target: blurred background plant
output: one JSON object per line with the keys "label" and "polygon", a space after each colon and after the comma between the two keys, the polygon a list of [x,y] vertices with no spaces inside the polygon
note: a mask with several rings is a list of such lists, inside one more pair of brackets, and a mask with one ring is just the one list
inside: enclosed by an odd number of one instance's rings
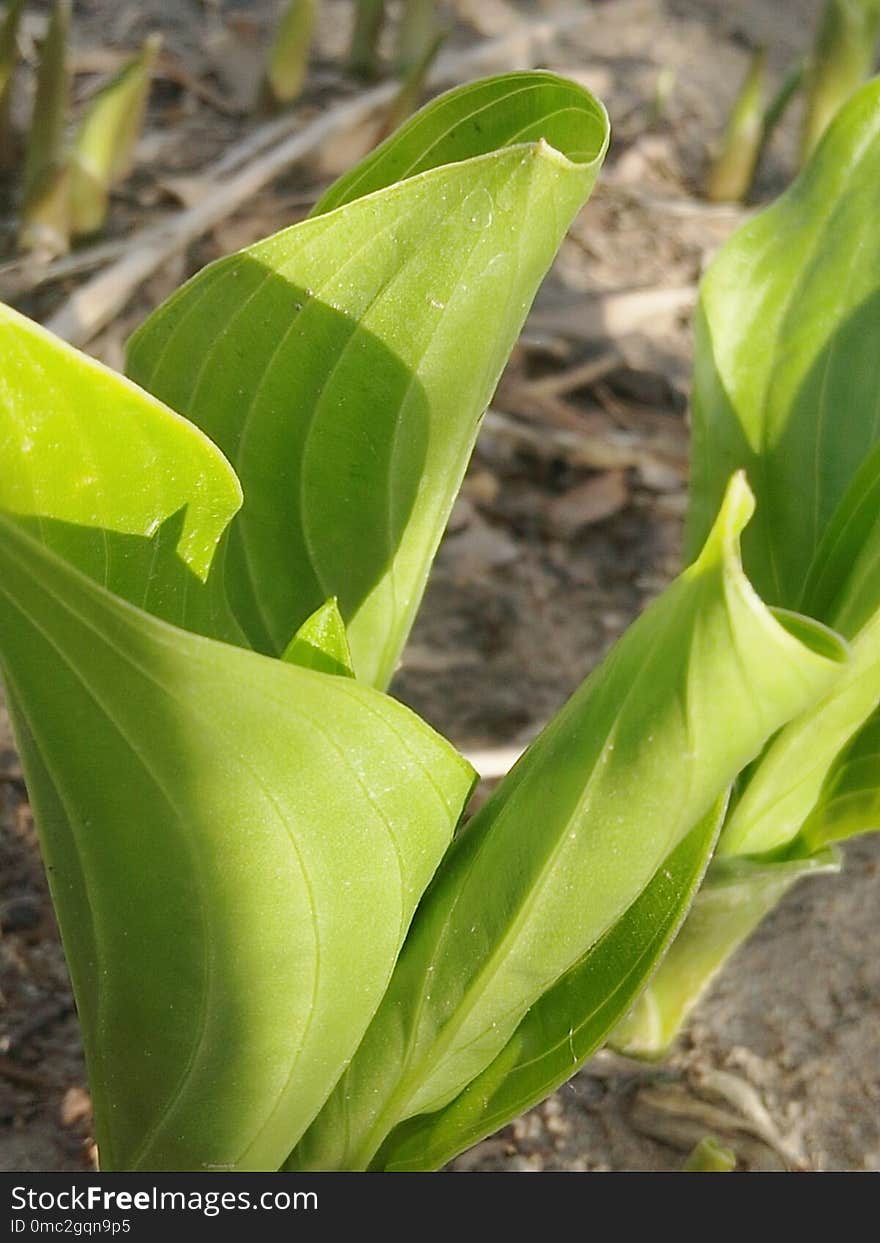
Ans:
{"label": "blurred background plant", "polygon": [[793,62],[772,98],[767,102],[767,48],[759,47],[753,55],[746,77],[733,104],[719,149],[710,164],[706,185],[706,197],[712,202],[743,202],[749,197],[763,156],[774,131],[797,93],[804,92],[804,106],[800,145],[800,164],[805,163],[838,110],[870,75],[875,67],[880,36],[880,0],[826,0],[818,25],[812,52],[806,59]]}
{"label": "blurred background plant", "polygon": [[[106,224],[111,191],[123,184],[134,168],[153,76],[181,76],[173,62],[161,60],[161,35],[149,33],[140,50],[128,58],[95,89],[83,108],[72,103],[71,0],[55,0],[39,36],[23,39],[26,0],[11,0],[0,23],[0,173],[18,181],[19,218],[18,241],[21,248],[47,260],[66,253],[72,244],[99,233]],[[355,0],[347,69],[355,78],[397,77],[400,85],[372,139],[378,142],[418,108],[424,96],[427,76],[446,35],[443,5],[429,0],[404,0],[390,21],[385,0]],[[243,97],[250,112],[276,112],[297,104],[309,75],[319,0],[292,0],[280,5],[268,42],[251,65],[245,63]],[[32,103],[27,121],[17,123],[13,101],[20,78],[28,71],[33,80]],[[233,112],[238,106],[232,98],[225,105]]]}

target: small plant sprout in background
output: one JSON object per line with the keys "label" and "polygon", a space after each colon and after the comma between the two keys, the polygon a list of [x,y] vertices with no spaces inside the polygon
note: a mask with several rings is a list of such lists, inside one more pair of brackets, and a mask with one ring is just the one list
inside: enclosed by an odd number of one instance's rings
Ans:
{"label": "small plant sprout in background", "polygon": [[13,81],[18,59],[18,31],[25,0],[12,0],[6,11],[0,30],[0,172],[9,172],[14,165],[17,157],[17,137],[13,131],[11,111]]}
{"label": "small plant sprout in background", "polygon": [[[69,147],[65,136],[69,118],[70,90],[69,44],[71,0],[55,0],[39,55],[32,115],[25,145],[19,230],[19,245],[46,260],[68,251],[71,241],[95,233],[105,224],[110,190],[130,173],[137,140],[141,132],[153,67],[162,40],[157,36],[148,37],[141,52],[132,58],[98,93],[88,107]],[[0,128],[3,132],[3,154],[12,172],[16,145],[9,113],[9,86],[15,62],[16,30],[23,6],[19,4],[10,10],[0,36]]]}
{"label": "small plant sprout in background", "polygon": [[380,140],[385,138],[406,120],[418,107],[424,94],[428,75],[441,48],[447,37],[447,31],[437,31],[427,45],[420,58],[407,69],[403,71],[399,91],[389,107],[387,116],[378,136]]}
{"label": "small plant sprout in background", "polygon": [[841,106],[870,74],[876,61],[878,41],[880,37],[880,0],[827,0],[818,31],[814,51],[809,64],[806,81],[806,103],[801,145],[802,160],[809,157],[831,120]]}
{"label": "small plant sprout in background", "polygon": [[290,104],[300,96],[306,79],[318,4],[318,0],[290,0],[283,12],[276,29],[267,59],[263,89],[263,98],[267,105],[276,107]]}
{"label": "small plant sprout in background", "polygon": [[438,6],[435,0],[403,0],[402,9],[397,34],[395,61],[398,72],[404,73],[420,63],[436,40],[438,32]]}
{"label": "small plant sprout in background", "polygon": [[142,127],[153,67],[161,45],[161,36],[152,34],[147,39],[142,52],[130,60],[93,100],[81,124],[69,158],[70,180],[70,229],[74,238],[94,233],[102,227],[106,219],[110,189],[129,174],[133,165],[134,149]]}
{"label": "small plant sprout in background", "polygon": [[709,200],[715,202],[744,202],[748,198],[764,154],[777,128],[804,80],[805,62],[800,60],[791,66],[768,104],[764,103],[767,89],[766,48],[758,48],[753,55],[749,69],[728,121],[721,149],[709,173],[706,193]]}
{"label": "small plant sprout in background", "polygon": [[64,152],[64,132],[69,96],[68,42],[71,7],[71,0],[55,0],[46,35],[41,48],[32,117],[26,148],[20,230],[21,247],[49,256],[64,253],[69,247],[69,173]]}
{"label": "small plant sprout in background", "polygon": [[707,196],[712,202],[741,201],[747,196],[752,184],[764,135],[767,49],[761,47],[754,52],[747,74],[730,115],[724,135],[722,147],[711,169],[707,184]]}
{"label": "small plant sprout in background", "polygon": [[355,0],[355,14],[349,52],[349,69],[353,75],[369,79],[377,77],[380,71],[379,42],[385,20],[385,0]]}
{"label": "small plant sprout in background", "polygon": [[729,1172],[735,1169],[737,1162],[735,1153],[731,1148],[724,1146],[715,1136],[707,1136],[697,1143],[682,1166],[682,1172]]}
{"label": "small plant sprout in background", "polygon": [[876,61],[880,29],[880,0],[826,0],[812,54],[795,62],[786,73],[768,106],[763,105],[766,89],[766,51],[762,47],[754,53],[748,73],[730,113],[721,146],[708,175],[706,193],[710,201],[745,202],[773,134],[798,92],[804,89],[805,97],[800,143],[802,164],[807,160],[836,112],[869,76]]}

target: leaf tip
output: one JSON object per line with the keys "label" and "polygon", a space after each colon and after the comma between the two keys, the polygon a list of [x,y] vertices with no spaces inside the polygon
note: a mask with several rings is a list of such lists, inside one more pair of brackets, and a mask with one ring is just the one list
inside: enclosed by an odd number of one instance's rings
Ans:
{"label": "leaf tip", "polygon": [[693,569],[702,569],[720,559],[725,560],[732,558],[740,564],[740,537],[755,512],[755,498],[744,470],[738,470],[730,478],[717,516],[702,550],[693,565]]}

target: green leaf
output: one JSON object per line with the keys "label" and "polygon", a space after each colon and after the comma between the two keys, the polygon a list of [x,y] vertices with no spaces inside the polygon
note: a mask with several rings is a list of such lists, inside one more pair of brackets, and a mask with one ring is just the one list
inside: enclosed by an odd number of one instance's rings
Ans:
{"label": "green leaf", "polygon": [[178,630],[121,600],[69,565],[11,519],[0,516],[0,656],[76,996],[96,1111],[96,1131],[103,1169],[276,1169],[331,1090],[379,1003],[416,904],[444,851],[474,778],[469,766],[408,710],[368,687],[267,658]]}
{"label": "green leaf", "polygon": [[446,92],[426,106],[357,165],[335,181],[312,210],[318,216],[428,170],[474,158],[511,146],[534,143],[542,139],[573,162],[590,164],[597,175],[609,140],[609,122],[600,101],[565,78],[538,71],[507,74],[480,80]]}
{"label": "green leaf", "polygon": [[354,677],[346,632],[337,602],[334,597],[313,613],[300,628],[284,652],[282,659],[293,664],[331,674]]}
{"label": "green leaf", "polygon": [[729,958],[797,881],[805,876],[840,870],[839,858],[829,850],[815,857],[764,864],[745,859],[715,860],[682,928],[660,967],[630,1013],[611,1035],[611,1045],[628,1056],[654,1058],[663,1057],[697,1002]]}
{"label": "green leaf", "polygon": [[227,461],[202,432],[120,375],[64,343],[22,315],[0,304],[0,355],[5,361],[0,386],[0,507],[76,567],[115,594],[164,619],[215,637],[243,643],[243,636],[227,608],[222,589],[222,535],[241,502],[241,488]]}
{"label": "green leaf", "polygon": [[730,1172],[736,1168],[737,1159],[735,1151],[729,1147],[725,1146],[714,1136],[706,1136],[694,1147],[682,1167],[682,1172]]}
{"label": "green leaf", "polygon": [[822,813],[817,807],[836,761],[874,711],[880,698],[880,521],[877,516],[877,501],[880,494],[880,447],[876,448],[855,477],[827,528],[809,573],[804,592],[804,607],[851,640],[851,658],[832,688],[817,704],[781,730],[743,782],[718,846],[720,856],[777,854],[800,849],[793,845],[809,817],[814,827]]}
{"label": "green leaf", "polygon": [[[346,202],[206,269],[149,318],[130,343],[128,369],[133,378],[204,429],[232,461],[244,486],[245,505],[232,530],[226,575],[230,603],[254,648],[280,655],[296,628],[331,595],[338,598],[358,676],[382,687],[394,671],[488,402],[536,291],[572,218],[590,193],[608,141],[607,119],[600,105],[583,89],[544,73],[490,79],[452,93],[425,110],[362,167],[366,171],[355,189],[346,178]],[[397,159],[406,145],[406,168]]]}
{"label": "green leaf", "polygon": [[718,856],[762,855],[783,850],[795,837],[816,804],[834,760],[875,709],[880,691],[880,610],[851,644],[851,658],[830,691],[778,733],[747,777],[719,841]]}
{"label": "green leaf", "polygon": [[777,619],[760,603],[739,564],[739,535],[752,511],[751,493],[740,475],[734,478],[715,527],[700,557],[637,622],[528,751],[454,844],[422,904],[380,1009],[328,1107],[312,1125],[293,1161],[309,1168],[365,1168],[393,1128],[411,1117],[445,1107],[500,1054],[527,1012],[626,912],[677,845],[688,835],[771,734],[810,704],[839,673],[843,647],[833,636],[801,618],[795,639],[787,618]]}
{"label": "green leaf", "polygon": [[797,608],[809,568],[828,522],[877,436],[876,395],[880,382],[880,353],[877,328],[880,303],[880,232],[876,227],[877,186],[880,181],[880,78],[862,88],[836,118],[806,169],[785,195],[736,233],[717,256],[703,282],[696,322],[691,508],[688,520],[688,543],[691,556],[704,539],[731,471],[745,467],[758,500],[757,518],[743,540],[745,565],[756,587],[771,602]]}
{"label": "green leaf", "polygon": [[678,930],[704,874],[726,808],[726,796],[719,801],[667,859],[635,902],[601,939],[528,1012],[501,1053],[452,1103],[435,1113],[421,1115],[392,1132],[373,1165],[390,1170],[439,1168],[459,1153],[529,1109],[569,1079],[601,1045],[616,1022],[624,1016]]}
{"label": "green leaf", "polygon": [[859,834],[880,829],[880,715],[876,711],[850,743],[837,758],[826,779],[817,802],[798,835],[793,848],[811,854],[834,842],[844,840]]}
{"label": "green leaf", "polygon": [[808,575],[803,594],[803,608],[810,614],[837,626],[849,637],[855,637],[880,607],[880,445],[876,445],[854,477],[826,528]]}

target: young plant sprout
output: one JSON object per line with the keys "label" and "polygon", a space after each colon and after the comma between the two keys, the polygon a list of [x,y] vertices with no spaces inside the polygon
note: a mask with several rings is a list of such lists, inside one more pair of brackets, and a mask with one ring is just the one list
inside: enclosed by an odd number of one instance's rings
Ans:
{"label": "young plant sprout", "polygon": [[[873,825],[872,726],[879,685],[875,424],[880,233],[866,203],[880,171],[880,83],[864,88],[836,120],[793,190],[734,237],[705,279],[698,327],[690,564],[624,635],[469,821],[465,812],[476,774],[452,746],[388,693],[485,410],[544,274],[595,182],[610,139],[605,109],[586,89],[546,72],[486,78],[435,99],[330,189],[307,220],[204,269],[150,316],[130,341],[124,378],[7,308],[0,313],[2,471],[0,475],[0,661],[79,1010],[104,1170],[433,1170],[559,1087],[611,1036],[654,1052],[712,972],[685,973],[693,920],[703,920],[713,967],[730,950],[729,911],[742,927],[798,874],[833,863],[829,841]],[[708,903],[684,921],[712,858]],[[730,1168],[721,1150],[701,1154],[693,1168]]]}
{"label": "young plant sprout", "polygon": [[801,149],[804,161],[809,157],[836,112],[871,73],[875,63],[880,35],[880,0],[826,0],[819,26],[806,80],[807,97],[803,125]]}
{"label": "young plant sprout", "polygon": [[710,202],[743,201],[751,188],[763,142],[765,110],[766,70],[767,49],[762,47],[754,53],[746,76],[729,117],[721,148],[710,170],[706,192]]}
{"label": "young plant sprout", "polygon": [[276,106],[289,104],[298,98],[303,88],[307,73],[317,9],[317,0],[290,0],[280,18],[267,58],[263,91],[266,102]]}
{"label": "young plant sprout", "polygon": [[18,58],[18,33],[25,0],[12,0],[0,25],[0,172],[9,172],[15,162],[17,142],[13,129],[11,116],[12,90]]}
{"label": "young plant sprout", "polygon": [[70,0],[55,0],[40,55],[32,118],[27,141],[20,227],[20,240],[23,248],[35,250],[51,256],[65,252],[69,245],[69,174],[64,153],[64,128],[69,89],[68,40],[71,5]]}
{"label": "young plant sprout", "polygon": [[161,46],[161,36],[153,35],[148,37],[140,54],[130,59],[113,79],[98,93],[83,119],[70,156],[70,222],[72,237],[78,237],[96,232],[106,221],[110,189],[130,174],[134,161],[134,149],[142,127],[153,67]]}

